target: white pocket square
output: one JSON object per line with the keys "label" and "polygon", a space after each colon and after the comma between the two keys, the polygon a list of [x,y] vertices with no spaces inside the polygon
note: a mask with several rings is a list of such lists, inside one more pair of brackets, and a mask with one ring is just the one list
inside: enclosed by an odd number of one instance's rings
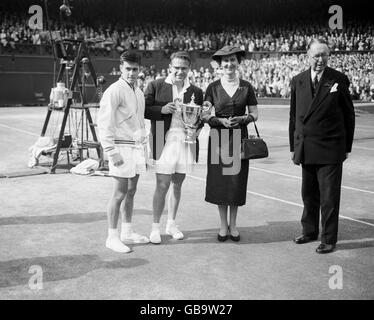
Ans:
{"label": "white pocket square", "polygon": [[334,83],[334,84],[331,89],[330,92],[331,93],[336,92],[337,91],[338,83]]}

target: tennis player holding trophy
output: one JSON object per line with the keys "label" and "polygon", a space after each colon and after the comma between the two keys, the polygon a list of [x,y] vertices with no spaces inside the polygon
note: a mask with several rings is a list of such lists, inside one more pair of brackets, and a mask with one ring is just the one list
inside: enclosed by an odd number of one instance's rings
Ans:
{"label": "tennis player holding trophy", "polygon": [[198,158],[199,144],[197,140],[198,128],[202,128],[201,116],[201,105],[203,105],[203,94],[202,90],[189,82],[188,76],[191,66],[191,58],[188,52],[180,51],[173,53],[170,58],[169,75],[165,78],[155,80],[149,83],[144,93],[146,102],[145,117],[151,120],[151,139],[150,144],[152,151],[152,158],[155,162],[156,180],[156,188],[153,199],[153,220],[150,241],[154,244],[161,244],[160,225],[160,219],[166,203],[168,210],[168,217],[165,230],[166,234],[170,235],[173,239],[180,240],[184,238],[183,232],[178,227],[175,221],[182,191],[182,185],[186,175],[192,169]]}

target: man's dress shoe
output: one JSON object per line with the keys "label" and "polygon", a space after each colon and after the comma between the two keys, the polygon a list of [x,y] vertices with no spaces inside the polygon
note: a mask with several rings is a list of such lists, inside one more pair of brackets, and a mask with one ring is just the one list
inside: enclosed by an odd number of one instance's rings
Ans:
{"label": "man's dress shoe", "polygon": [[321,254],[328,253],[332,252],[335,248],[335,244],[328,244],[322,243],[316,248],[316,252]]}
{"label": "man's dress shoe", "polygon": [[301,235],[301,236],[295,238],[294,241],[297,244],[302,244],[317,240],[318,237],[312,236]]}

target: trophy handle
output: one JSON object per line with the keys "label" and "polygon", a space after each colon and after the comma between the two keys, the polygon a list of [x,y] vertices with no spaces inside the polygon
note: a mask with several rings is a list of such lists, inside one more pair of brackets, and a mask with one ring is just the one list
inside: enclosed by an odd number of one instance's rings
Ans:
{"label": "trophy handle", "polygon": [[201,107],[199,116],[200,120],[202,119],[203,115],[203,113],[208,113],[208,112],[210,113],[213,106],[212,105],[209,101],[204,101]]}
{"label": "trophy handle", "polygon": [[212,107],[212,104],[208,101],[204,101],[202,105],[202,111],[205,112],[210,111]]}

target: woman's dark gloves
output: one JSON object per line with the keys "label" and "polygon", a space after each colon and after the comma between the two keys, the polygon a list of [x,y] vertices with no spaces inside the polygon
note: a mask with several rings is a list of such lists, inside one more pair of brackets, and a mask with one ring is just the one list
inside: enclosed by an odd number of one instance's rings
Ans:
{"label": "woman's dark gloves", "polygon": [[212,127],[217,127],[222,126],[222,124],[219,118],[214,116],[212,117],[208,120],[208,124]]}
{"label": "woman's dark gloves", "polygon": [[[247,125],[254,120],[253,116],[249,114],[250,115],[238,116],[234,117],[226,119],[226,118],[224,119],[230,121],[231,127],[229,124],[229,127],[234,128],[238,128],[239,125]],[[218,127],[223,126],[228,127],[223,123],[222,119],[220,119],[217,117],[213,116],[208,120],[208,124],[212,127]]]}

